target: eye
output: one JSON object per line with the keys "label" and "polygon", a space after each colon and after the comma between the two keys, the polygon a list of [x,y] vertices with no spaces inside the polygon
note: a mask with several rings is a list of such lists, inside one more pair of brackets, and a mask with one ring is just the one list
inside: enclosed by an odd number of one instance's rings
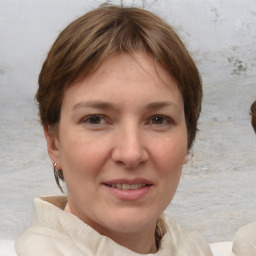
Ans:
{"label": "eye", "polygon": [[151,118],[149,122],[150,124],[157,125],[171,125],[173,124],[173,120],[169,117],[161,115],[156,115],[152,117]]}
{"label": "eye", "polygon": [[103,116],[99,115],[92,115],[88,116],[82,119],[82,123],[84,123],[94,125],[99,125],[104,124],[106,123],[106,119]]}
{"label": "eye", "polygon": [[164,117],[160,116],[156,116],[152,118],[152,123],[155,124],[163,124],[164,120],[165,121]]}

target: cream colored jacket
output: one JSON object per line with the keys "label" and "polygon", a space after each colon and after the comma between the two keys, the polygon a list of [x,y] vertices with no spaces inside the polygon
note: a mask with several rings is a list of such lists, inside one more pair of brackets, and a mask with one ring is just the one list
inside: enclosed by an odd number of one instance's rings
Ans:
{"label": "cream colored jacket", "polygon": [[[108,256],[137,256],[141,255],[119,245],[109,238],[101,235],[74,215],[67,212],[63,211],[66,203],[66,197],[57,197],[35,198],[35,214],[34,219],[30,227],[23,233],[19,236],[15,242],[15,249],[20,256]],[[211,250],[203,237],[196,232],[186,232],[182,231],[179,225],[171,218],[163,214],[162,218],[166,231],[161,241],[159,251],[153,255],[162,256],[212,256]]]}
{"label": "cream colored jacket", "polygon": [[256,222],[251,222],[253,223],[250,223],[241,227],[236,233],[233,242],[233,248],[232,250],[236,256],[256,256]]}

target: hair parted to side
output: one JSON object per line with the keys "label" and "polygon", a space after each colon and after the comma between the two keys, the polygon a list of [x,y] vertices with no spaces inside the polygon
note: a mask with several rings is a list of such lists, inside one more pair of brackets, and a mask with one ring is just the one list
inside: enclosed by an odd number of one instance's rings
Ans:
{"label": "hair parted to side", "polygon": [[251,108],[251,113],[250,111],[251,119],[251,123],[253,128],[256,134],[256,100],[252,103]]}
{"label": "hair parted to side", "polygon": [[109,57],[115,55],[125,53],[132,54],[136,52],[145,52],[153,56],[157,62],[161,64],[166,70],[176,81],[183,98],[186,123],[188,132],[188,149],[190,149],[196,136],[197,128],[197,124],[201,109],[202,93],[202,86],[200,76],[196,66],[193,60],[175,31],[165,22],[159,17],[145,10],[133,7],[129,7],[105,5],[91,11],[74,21],[66,28],[59,35],[52,47],[43,65],[39,78],[39,87],[36,96],[42,125],[53,130],[57,127],[60,117],[61,106],[65,91],[70,86],[77,80],[92,73]]}

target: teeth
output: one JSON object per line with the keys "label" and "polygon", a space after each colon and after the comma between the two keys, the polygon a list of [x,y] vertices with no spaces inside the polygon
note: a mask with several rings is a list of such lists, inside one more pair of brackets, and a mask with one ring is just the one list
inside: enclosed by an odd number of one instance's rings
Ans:
{"label": "teeth", "polygon": [[125,190],[134,190],[139,189],[146,186],[146,184],[110,184],[111,187],[114,188]]}
{"label": "teeth", "polygon": [[122,184],[122,190],[130,190],[131,189],[131,185],[127,184]]}

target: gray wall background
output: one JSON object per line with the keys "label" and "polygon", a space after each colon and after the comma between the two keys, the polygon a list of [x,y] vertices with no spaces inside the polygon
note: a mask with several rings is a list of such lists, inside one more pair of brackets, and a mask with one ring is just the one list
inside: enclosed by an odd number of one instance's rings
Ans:
{"label": "gray wall background", "polygon": [[[146,0],[144,1],[121,1],[123,4],[140,6],[150,10],[161,16],[176,29],[196,61],[202,76],[204,87],[204,98],[202,114],[199,125],[200,129],[190,162],[184,170],[177,194],[167,211],[186,227],[198,229],[211,241],[231,240],[238,227],[256,219],[256,138],[251,128],[248,113],[250,105],[256,98],[256,0]],[[50,160],[48,158],[42,130],[38,122],[37,111],[33,98],[37,87],[37,77],[48,50],[59,32],[74,19],[103,2],[98,0],[0,0],[0,167],[0,239],[7,238],[12,239],[26,227],[31,220],[33,209],[32,201],[34,196],[59,193],[53,180]],[[112,3],[120,3],[120,1],[112,1]]]}

